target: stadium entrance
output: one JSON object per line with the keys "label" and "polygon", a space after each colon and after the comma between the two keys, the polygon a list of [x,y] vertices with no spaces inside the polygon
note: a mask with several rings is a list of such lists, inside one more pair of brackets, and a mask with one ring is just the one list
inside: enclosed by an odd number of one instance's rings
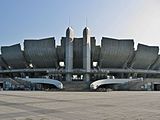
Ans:
{"label": "stadium entrance", "polygon": [[154,83],[154,91],[160,91],[160,83]]}
{"label": "stadium entrance", "polygon": [[0,80],[0,92],[3,88],[3,81],[1,82]]}

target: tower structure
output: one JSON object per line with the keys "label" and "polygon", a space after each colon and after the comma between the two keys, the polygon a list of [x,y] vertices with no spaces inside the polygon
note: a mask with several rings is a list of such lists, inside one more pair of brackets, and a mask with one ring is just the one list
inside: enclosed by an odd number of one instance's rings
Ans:
{"label": "tower structure", "polygon": [[89,74],[91,67],[91,43],[90,36],[91,38],[90,33],[90,31],[88,27],[85,27],[83,31],[83,68],[85,71],[84,77],[83,77],[85,81],[90,81],[90,74]]}
{"label": "tower structure", "polygon": [[72,74],[71,74],[73,67],[73,46],[74,32],[72,28],[70,27],[68,27],[66,31],[66,35],[65,48],[65,65],[66,77],[66,81],[72,81]]}

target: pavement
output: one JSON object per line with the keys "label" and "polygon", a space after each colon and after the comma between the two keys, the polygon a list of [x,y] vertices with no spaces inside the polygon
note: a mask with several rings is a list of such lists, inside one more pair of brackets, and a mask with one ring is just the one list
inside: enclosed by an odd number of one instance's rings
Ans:
{"label": "pavement", "polygon": [[146,91],[137,91],[135,92],[128,91],[96,92],[56,92],[34,91],[0,91],[0,120],[160,120],[160,92]]}

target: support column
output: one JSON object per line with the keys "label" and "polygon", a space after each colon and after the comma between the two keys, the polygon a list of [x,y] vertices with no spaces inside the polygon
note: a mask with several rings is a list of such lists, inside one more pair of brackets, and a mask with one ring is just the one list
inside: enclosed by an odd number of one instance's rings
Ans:
{"label": "support column", "polygon": [[65,65],[66,77],[66,81],[72,81],[72,74],[71,74],[73,67],[73,46],[74,32],[72,28],[70,27],[68,27],[66,31],[66,35],[65,48]]}
{"label": "support column", "polygon": [[90,36],[90,31],[88,27],[84,27],[86,28],[83,30],[83,69],[84,69],[86,73],[84,75],[84,80],[86,81],[90,81],[90,74],[87,72],[90,72],[91,66],[91,45],[90,41],[91,43]]}

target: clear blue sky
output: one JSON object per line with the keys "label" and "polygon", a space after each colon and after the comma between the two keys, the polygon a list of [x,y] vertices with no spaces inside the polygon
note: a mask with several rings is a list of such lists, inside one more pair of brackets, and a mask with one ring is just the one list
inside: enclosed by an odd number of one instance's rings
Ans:
{"label": "clear blue sky", "polygon": [[71,25],[75,31],[75,36],[80,37],[82,36],[82,31],[85,26],[86,16],[88,20],[88,25],[92,32],[92,36],[95,36],[99,44],[102,36],[106,36],[116,38],[130,38],[134,39],[136,44],[139,42],[150,45],[155,45],[160,46],[160,0],[0,0],[0,46],[5,45],[10,45],[18,43],[22,44],[24,39],[31,38],[42,38],[52,36],[56,38],[57,43],[59,43],[61,37],[65,35],[65,31],[68,26],[69,16],[70,16]]}

